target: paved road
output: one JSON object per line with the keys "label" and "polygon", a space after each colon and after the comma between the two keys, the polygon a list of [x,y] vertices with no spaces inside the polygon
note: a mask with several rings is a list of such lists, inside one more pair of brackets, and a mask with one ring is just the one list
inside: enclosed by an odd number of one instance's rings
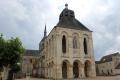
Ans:
{"label": "paved road", "polygon": [[[120,80],[120,76],[110,76],[110,77],[103,77],[103,76],[100,76],[95,78],[87,78],[87,79],[70,79],[70,80]],[[29,78],[29,77],[23,79],[16,79],[16,80],[50,80],[50,79],[37,79],[37,78]],[[51,80],[52,80],[52,79]]]}

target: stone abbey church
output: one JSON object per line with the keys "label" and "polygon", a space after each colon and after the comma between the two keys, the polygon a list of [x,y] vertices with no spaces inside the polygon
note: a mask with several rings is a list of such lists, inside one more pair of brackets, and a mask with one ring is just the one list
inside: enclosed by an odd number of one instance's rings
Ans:
{"label": "stone abbey church", "polygon": [[36,57],[40,57],[39,58],[38,64],[39,62],[39,68],[38,73],[46,78],[59,79],[63,79],[80,78],[95,77],[96,75],[95,66],[94,53],[93,48],[92,31],[90,30],[81,23],[75,18],[75,14],[73,10],[68,9],[68,4],[65,4],[65,9],[61,12],[59,17],[59,21],[56,26],[52,29],[50,33],[47,35],[46,29],[46,25],[45,27],[44,36],[39,45],[39,52],[40,54]]}
{"label": "stone abbey church", "polygon": [[74,11],[68,9],[68,5],[66,3],[65,8],[61,13],[59,17],[59,21],[57,24],[48,35],[47,37],[46,32],[46,25],[45,27],[44,36],[39,45],[40,55],[41,69],[42,67],[45,68],[40,71],[44,70],[42,74],[46,77],[55,79],[58,78],[58,79],[65,78],[77,78],[90,77],[94,77],[96,76],[95,69],[95,65],[93,48],[92,31],[90,30],[82,24],[75,18],[75,14]]}

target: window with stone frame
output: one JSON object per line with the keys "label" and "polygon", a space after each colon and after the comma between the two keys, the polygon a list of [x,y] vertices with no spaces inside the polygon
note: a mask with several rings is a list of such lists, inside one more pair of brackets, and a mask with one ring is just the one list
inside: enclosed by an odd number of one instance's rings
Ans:
{"label": "window with stone frame", "polygon": [[78,48],[78,44],[77,39],[75,36],[73,39],[73,48],[76,49]]}
{"label": "window with stone frame", "polygon": [[87,54],[88,54],[87,47],[87,40],[88,39],[84,38],[84,43],[83,41],[84,49],[84,53]]}
{"label": "window with stone frame", "polygon": [[65,35],[63,35],[62,40],[62,52],[65,53],[66,53],[66,39]]}

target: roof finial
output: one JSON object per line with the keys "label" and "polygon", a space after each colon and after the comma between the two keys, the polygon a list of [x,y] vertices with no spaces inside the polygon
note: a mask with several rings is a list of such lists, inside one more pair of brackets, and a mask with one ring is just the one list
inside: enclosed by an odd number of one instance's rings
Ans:
{"label": "roof finial", "polygon": [[67,10],[68,8],[68,4],[66,2],[65,7]]}

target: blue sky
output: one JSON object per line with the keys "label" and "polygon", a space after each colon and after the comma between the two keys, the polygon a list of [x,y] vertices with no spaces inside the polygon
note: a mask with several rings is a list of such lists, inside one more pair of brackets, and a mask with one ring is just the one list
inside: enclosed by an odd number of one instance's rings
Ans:
{"label": "blue sky", "polygon": [[75,14],[75,16],[79,21],[85,25],[91,30],[93,31],[93,32],[94,52],[96,60],[99,60],[102,56],[113,53],[114,52],[120,51],[120,6],[119,7],[120,0],[0,0],[0,33],[3,33],[5,38],[15,37],[19,37],[22,41],[25,48],[30,49],[38,49],[38,45],[43,36],[44,28],[45,24],[47,25],[47,29],[48,33],[50,32],[53,27],[57,24],[59,17],[60,12],[64,9],[65,2],[66,3],[68,3],[68,8],[74,10]]}

